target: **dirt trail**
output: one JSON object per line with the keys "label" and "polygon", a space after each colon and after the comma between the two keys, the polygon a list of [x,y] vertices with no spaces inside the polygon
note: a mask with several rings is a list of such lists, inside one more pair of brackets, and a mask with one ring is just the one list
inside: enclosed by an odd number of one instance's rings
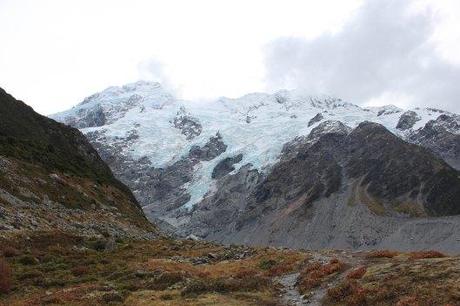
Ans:
{"label": "dirt trail", "polygon": [[[296,273],[288,274],[278,278],[278,283],[283,287],[281,301],[283,305],[294,306],[310,305],[314,306],[318,306],[322,304],[321,302],[324,298],[328,289],[337,286],[344,278],[346,273],[341,273],[327,283],[323,284],[323,285],[313,289],[308,296],[303,296],[298,290],[296,284],[300,274],[301,273]],[[356,257],[351,253],[344,252],[338,251],[340,252],[334,252],[330,254],[322,253],[314,253],[311,260],[313,262],[318,262],[322,264],[328,263],[331,259],[336,258],[353,268],[359,265],[362,260]]]}
{"label": "dirt trail", "polygon": [[303,297],[298,290],[296,286],[296,283],[300,274],[301,273],[291,273],[293,274],[288,274],[278,278],[278,282],[283,286],[282,292],[283,291],[282,295],[281,300],[284,305],[294,306],[307,305],[304,300]]}

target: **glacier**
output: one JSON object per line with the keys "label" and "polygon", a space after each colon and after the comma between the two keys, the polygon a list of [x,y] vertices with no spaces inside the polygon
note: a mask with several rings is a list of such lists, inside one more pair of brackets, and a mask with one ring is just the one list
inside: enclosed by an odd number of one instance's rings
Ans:
{"label": "glacier", "polygon": [[[390,105],[379,107],[362,107],[335,97],[324,95],[309,95],[300,90],[281,90],[271,94],[265,93],[251,93],[238,98],[222,97],[208,102],[181,100],[165,90],[160,83],[141,81],[125,85],[110,87],[85,99],[70,110],[49,116],[56,120],[78,128],[85,134],[97,132],[104,136],[109,146],[114,144],[121,139],[130,139],[129,145],[122,147],[112,147],[121,155],[136,161],[147,158],[154,168],[165,168],[187,155],[192,147],[205,145],[211,137],[220,134],[227,148],[218,158],[200,162],[194,165],[193,179],[184,185],[191,198],[183,205],[183,209],[191,209],[205,197],[213,192],[214,181],[211,177],[211,173],[218,162],[224,158],[243,154],[243,159],[235,165],[235,172],[244,165],[250,164],[252,168],[263,172],[278,161],[283,145],[297,137],[306,136],[319,124],[328,120],[341,121],[350,128],[354,128],[364,121],[370,121],[382,124],[393,133],[404,139],[413,132],[424,127],[431,120],[435,120],[442,114],[452,114],[444,111],[430,108],[417,108],[409,110],[417,114],[416,122],[408,129],[402,130],[397,128],[401,115],[409,111]],[[201,126],[200,130],[187,135],[179,128],[175,127],[178,116],[186,116],[193,126]],[[321,120],[309,126],[309,121],[320,113]],[[149,203],[141,203],[147,207]]]}

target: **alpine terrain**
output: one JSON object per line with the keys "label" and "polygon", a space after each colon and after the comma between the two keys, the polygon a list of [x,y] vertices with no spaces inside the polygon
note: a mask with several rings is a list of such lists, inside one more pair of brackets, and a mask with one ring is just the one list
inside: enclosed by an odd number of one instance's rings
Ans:
{"label": "alpine terrain", "polygon": [[[211,239],[239,243],[223,245],[201,240],[194,236],[184,239],[166,236],[147,220],[131,192],[113,176],[111,171],[80,131],[35,113],[31,108],[0,89],[0,305],[350,305],[457,305],[460,300],[460,258],[431,250],[404,252],[385,250],[368,251],[336,250],[296,250],[273,246],[251,247],[241,243],[304,246],[338,245],[360,247],[373,238],[373,247],[400,240],[387,238],[403,227],[403,220],[424,220],[426,239],[403,246],[416,249],[431,240],[435,249],[453,240],[452,215],[458,214],[458,176],[457,171],[427,149],[405,142],[378,123],[362,122],[351,128],[338,121],[320,119],[305,128],[307,133],[289,140],[265,120],[265,128],[253,113],[249,123],[221,106],[223,123],[214,122],[203,114],[192,114],[154,84],[139,83],[123,88],[110,89],[111,103],[85,104],[96,112],[73,110],[85,119],[75,118],[74,125],[89,123],[103,125],[82,129],[95,139],[110,139],[107,143],[94,141],[102,155],[125,180],[145,189],[138,189],[137,196],[153,199],[147,211],[154,209],[153,220],[170,220],[176,213],[181,223],[173,223],[177,232],[192,233]],[[358,112],[358,108],[332,100],[315,102],[312,108],[327,107],[327,117],[337,108],[348,107]],[[160,149],[173,150],[186,152],[169,160]],[[274,139],[276,149],[257,141],[257,136]],[[133,91],[146,95],[127,101],[124,97]],[[440,119],[431,129],[438,130],[451,120]],[[267,95],[267,104],[274,109],[280,106]],[[449,142],[447,135],[456,135],[445,129],[442,146]],[[203,175],[203,181],[211,182],[209,190],[199,181],[197,175]],[[135,154],[136,145],[143,147],[142,157]],[[272,116],[280,116],[288,110],[272,111]],[[252,122],[260,128],[259,132],[248,127]],[[360,236],[351,230],[365,230]],[[163,168],[155,164],[165,159]],[[425,140],[433,133],[424,132]]]}
{"label": "alpine terrain", "polygon": [[218,242],[316,249],[327,248],[356,249],[373,249],[388,248],[401,250],[436,249],[451,252],[460,252],[460,116],[439,109],[423,108],[404,110],[394,106],[364,108],[330,96],[312,96],[297,90],[285,90],[272,94],[254,93],[235,99],[221,98],[211,102],[185,101],[176,98],[157,83],[140,81],[120,87],[112,87],[91,96],[70,110],[56,114],[50,117],[82,131],[110,167],[117,178],[130,187],[149,219],[165,230],[184,236],[191,235]]}

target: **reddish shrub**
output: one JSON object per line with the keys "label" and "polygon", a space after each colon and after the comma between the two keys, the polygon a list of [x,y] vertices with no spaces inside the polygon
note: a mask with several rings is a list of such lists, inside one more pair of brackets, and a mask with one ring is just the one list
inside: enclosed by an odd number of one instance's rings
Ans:
{"label": "reddish shrub", "polygon": [[251,277],[253,277],[258,274],[258,271],[254,269],[248,268],[242,268],[238,270],[234,275],[235,278],[240,279]]}
{"label": "reddish shrub", "polygon": [[365,266],[361,266],[349,272],[346,277],[349,279],[361,279],[364,275],[366,273],[367,269]]}
{"label": "reddish shrub", "polygon": [[2,258],[0,258],[0,293],[6,294],[7,293],[11,290],[12,282],[12,271],[7,262]]}
{"label": "reddish shrub", "polygon": [[391,251],[387,250],[380,250],[376,251],[373,251],[367,254],[366,257],[367,258],[392,258],[398,255],[398,252]]}
{"label": "reddish shrub", "polygon": [[316,262],[312,264],[307,265],[307,267],[301,272],[300,276],[299,289],[303,292],[315,287],[319,286],[326,277],[334,273],[342,271],[345,267],[344,263],[334,258],[329,263],[324,265]]}
{"label": "reddish shrub", "polygon": [[396,306],[419,306],[420,304],[415,297],[409,296],[408,296],[401,298],[396,304]]}
{"label": "reddish shrub", "polygon": [[355,280],[351,280],[343,283],[336,287],[328,289],[327,294],[328,298],[335,302],[345,302],[346,304],[351,306],[366,305],[366,290],[359,285]]}
{"label": "reddish shrub", "polygon": [[87,274],[89,271],[88,267],[84,266],[76,266],[78,267],[74,267],[71,272],[75,276],[81,276]]}
{"label": "reddish shrub", "polygon": [[424,251],[412,252],[409,254],[409,258],[414,260],[418,259],[433,258],[441,258],[446,256],[444,254],[437,251],[429,250],[431,251]]}

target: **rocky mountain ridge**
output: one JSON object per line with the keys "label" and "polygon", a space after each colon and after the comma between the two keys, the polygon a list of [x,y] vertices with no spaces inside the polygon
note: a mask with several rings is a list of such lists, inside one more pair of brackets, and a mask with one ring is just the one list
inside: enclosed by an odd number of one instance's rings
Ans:
{"label": "rocky mountain ridge", "polygon": [[[329,142],[328,148],[306,165],[301,163],[300,171],[309,171],[297,180],[283,182],[287,199],[294,200],[299,192],[293,185],[308,186],[311,180],[321,183],[302,196],[315,207],[321,203],[341,202],[340,210],[330,208],[337,214],[359,215],[377,224],[381,223],[380,233],[370,232],[368,238],[359,239],[353,233],[343,246],[354,248],[376,246],[408,223],[421,218],[458,214],[457,192],[442,189],[442,185],[449,181],[456,189],[458,174],[452,167],[459,167],[458,151],[460,128],[458,115],[431,108],[404,111],[394,106],[363,108],[335,98],[325,96],[313,97],[298,91],[281,91],[274,94],[253,93],[237,99],[221,98],[205,106],[176,99],[165,91],[156,83],[139,82],[118,88],[111,88],[89,98],[72,110],[51,116],[59,121],[76,126],[86,126],[82,130],[117,176],[132,189],[150,220],[159,220],[173,227],[174,231],[185,234],[194,234],[219,241],[280,244],[287,233],[272,239],[265,235],[274,229],[274,225],[258,228],[263,235],[248,234],[244,237],[235,232],[246,224],[237,218],[251,206],[250,195],[256,192],[259,200],[264,197],[276,202],[276,193],[265,194],[261,190],[269,177],[283,165],[299,158],[299,150]],[[339,160],[333,153],[337,146],[351,135],[355,135],[365,121],[375,122],[365,139],[371,137],[372,141],[361,140],[351,149],[346,149]],[[300,247],[327,247],[336,244],[310,244],[297,233],[286,245]],[[382,179],[388,181],[390,190],[377,190],[377,182]],[[382,155],[381,149],[395,144],[399,151]],[[375,201],[368,198],[369,187],[378,200],[378,205],[361,205]],[[101,111],[109,121],[101,126],[95,118]],[[360,194],[359,205],[346,205],[355,194]],[[449,239],[454,239],[455,222],[447,226]],[[288,177],[298,169],[289,167],[278,175]],[[409,235],[403,239],[395,238],[394,245],[400,247],[403,241],[410,239]],[[307,227],[307,217],[294,230]],[[353,185],[361,186],[365,180],[366,188],[353,191]],[[374,171],[371,179],[359,171]],[[356,152],[362,152],[353,158],[343,158]],[[351,226],[355,221],[350,219],[344,226]],[[415,144],[406,148],[405,141]],[[362,169],[360,165],[364,159],[366,167]],[[414,161],[412,156],[424,156]],[[277,211],[277,205],[267,205]],[[389,206],[380,200],[394,203]],[[227,233],[224,228],[234,227]],[[408,202],[398,199],[402,195]]]}
{"label": "rocky mountain ridge", "polygon": [[0,219],[1,235],[9,235],[29,231],[59,230],[77,233],[81,235],[140,236],[148,236],[157,232],[156,228],[146,220],[138,203],[128,188],[114,177],[111,171],[85,137],[77,130],[35,113],[30,107],[0,89]]}

